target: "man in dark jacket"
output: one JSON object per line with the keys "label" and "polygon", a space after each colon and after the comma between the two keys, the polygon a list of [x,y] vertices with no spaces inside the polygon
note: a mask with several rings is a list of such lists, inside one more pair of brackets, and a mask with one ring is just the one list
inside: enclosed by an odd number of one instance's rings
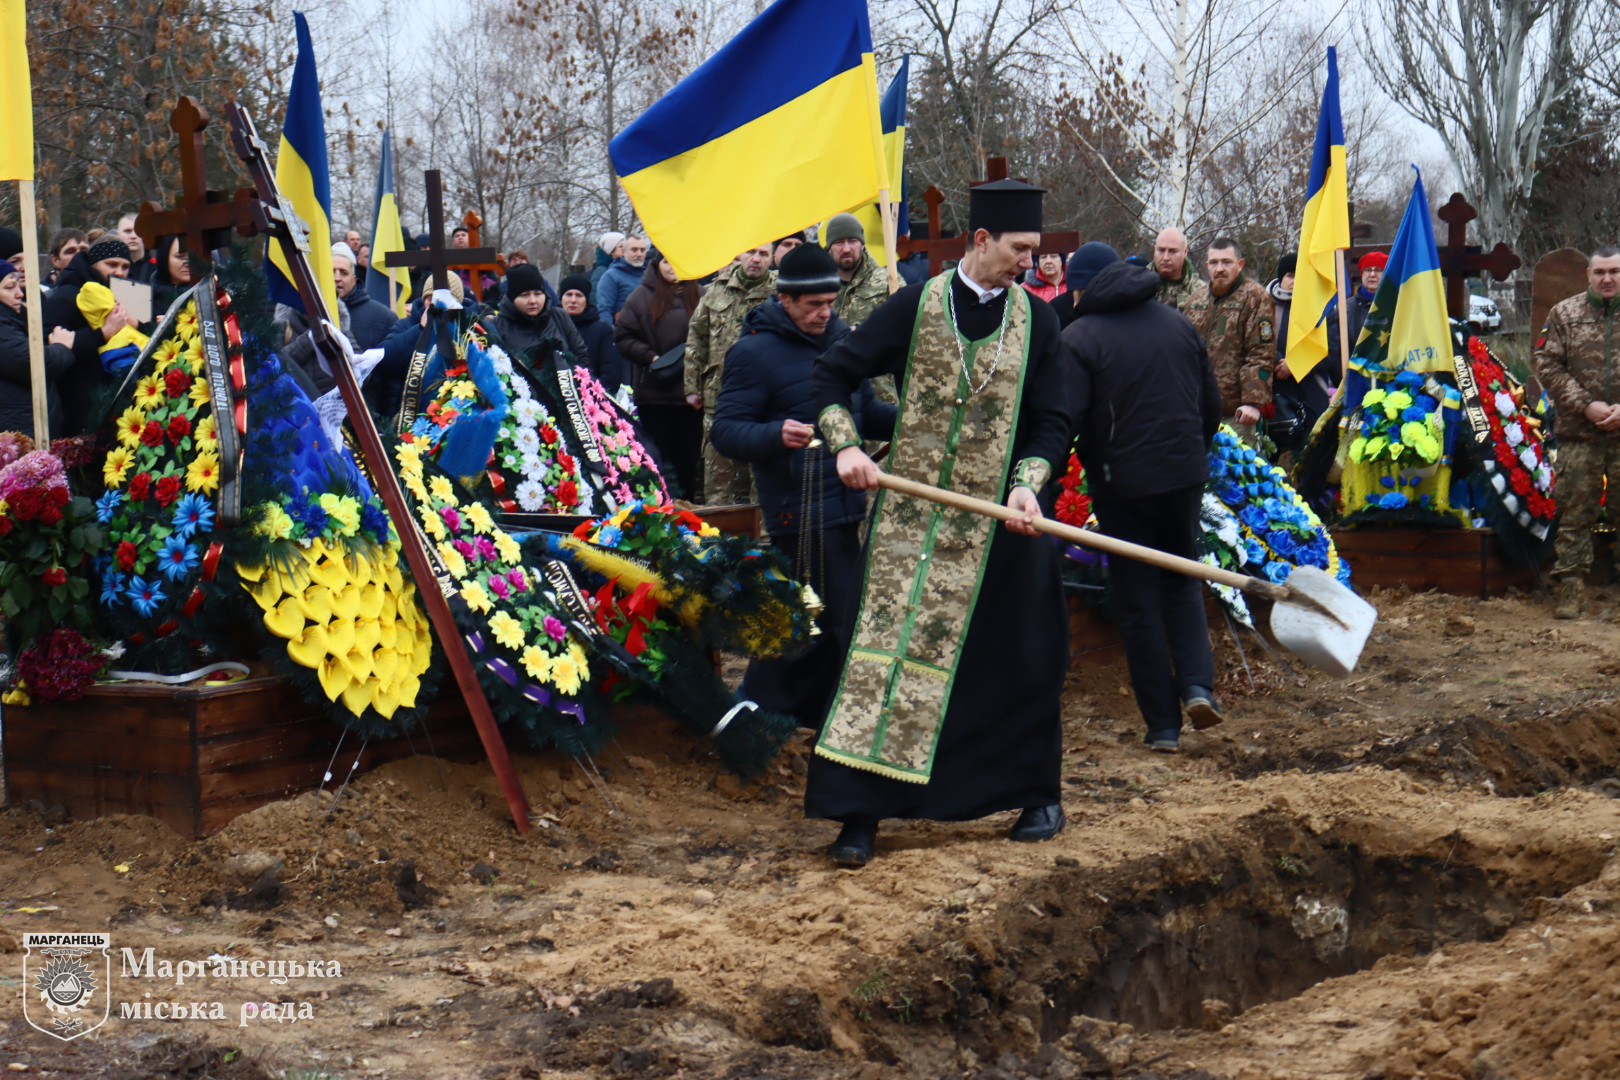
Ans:
{"label": "man in dark jacket", "polygon": [[630,296],[642,281],[649,247],[647,237],[633,236],[624,240],[624,254],[615,260],[597,282],[593,300],[605,319],[614,321]]}
{"label": "man in dark jacket", "polygon": [[586,350],[579,360],[610,393],[615,393],[628,376],[628,366],[615,345],[613,326],[601,317],[599,310],[590,302],[591,282],[585,274],[574,274],[563,278],[559,286],[561,308],[568,315],[583,341]]}
{"label": "man in dark jacket", "polygon": [[[846,335],[848,328],[833,312],[840,286],[837,263],[820,245],[803,245],[784,257],[777,283],[778,300],[766,300],[747,315],[740,340],[726,353],[710,437],[720,454],[752,465],[764,523],[775,547],[793,557],[795,579],[812,587],[825,604],[820,634],[809,653],[789,659],[753,662],[744,679],[743,694],[764,707],[796,716],[804,727],[820,728],[850,640],[863,561],[859,533],[866,509],[865,492],[846,487],[839,479],[834,457],[822,446],[811,447],[815,417],[810,378],[817,357]],[[866,383],[856,397],[863,437],[885,439],[892,436],[896,407],[877,401]]]}
{"label": "man in dark jacket", "polygon": [[[1155,270],[1119,262],[1099,270],[1075,304],[1076,319],[1061,335],[1082,461],[1101,530],[1118,538],[1195,560],[1203,488],[1208,477],[1208,448],[1221,420],[1221,392],[1204,343],[1187,317],[1154,299],[1163,281]],[[1126,558],[1111,558],[1109,568],[1134,691],[1147,728],[1146,743],[1154,750],[1172,754],[1178,747],[1183,705],[1199,729],[1221,722],[1211,691],[1214,672],[1201,586],[1197,580]]]}
{"label": "man in dark jacket", "polygon": [[356,258],[348,243],[333,244],[332,259],[336,291],[341,301],[348,310],[351,335],[358,351],[363,351],[379,346],[398,321],[387,305],[372,298],[362,285],[356,271]]}

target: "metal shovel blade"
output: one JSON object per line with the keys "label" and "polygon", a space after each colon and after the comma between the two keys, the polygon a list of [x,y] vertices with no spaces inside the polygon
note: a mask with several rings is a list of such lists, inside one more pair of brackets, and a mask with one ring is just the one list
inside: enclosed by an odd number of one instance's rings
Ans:
{"label": "metal shovel blade", "polygon": [[1273,635],[1281,645],[1312,665],[1338,677],[1346,677],[1355,669],[1368,637],[1377,619],[1377,611],[1326,571],[1313,567],[1298,567],[1291,572],[1285,586],[1312,603],[1300,603],[1281,600],[1273,606],[1270,623]]}

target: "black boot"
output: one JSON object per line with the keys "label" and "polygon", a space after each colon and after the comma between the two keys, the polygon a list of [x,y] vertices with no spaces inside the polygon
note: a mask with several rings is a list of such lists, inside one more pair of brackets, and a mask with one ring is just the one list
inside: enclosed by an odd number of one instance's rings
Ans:
{"label": "black boot", "polygon": [[872,859],[878,822],[850,821],[844,823],[838,837],[827,850],[828,857],[838,865],[852,867],[863,866]]}
{"label": "black boot", "polygon": [[1061,804],[1053,804],[1048,806],[1025,808],[1007,835],[1012,841],[1033,842],[1051,840],[1066,826],[1066,819]]}

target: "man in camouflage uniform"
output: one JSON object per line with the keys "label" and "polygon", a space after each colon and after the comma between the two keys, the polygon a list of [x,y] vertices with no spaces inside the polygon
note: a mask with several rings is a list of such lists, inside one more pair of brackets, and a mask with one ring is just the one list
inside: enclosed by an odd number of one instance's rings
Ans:
{"label": "man in camouflage uniform", "polygon": [[1167,227],[1158,234],[1154,248],[1154,267],[1160,275],[1161,283],[1156,298],[1159,302],[1185,313],[1189,302],[1201,282],[1188,259],[1188,245],[1184,233],[1179,228]]}
{"label": "man in camouflage uniform", "polygon": [[749,466],[718,455],[708,439],[715,407],[721,389],[724,355],[741,338],[744,320],[750,312],[776,292],[776,272],[771,267],[771,245],[762,244],[740,255],[732,270],[720,278],[706,291],[690,320],[684,371],[687,404],[703,412],[704,501],[712,505],[752,502],[752,479]]}
{"label": "man in camouflage uniform", "polygon": [[[830,219],[826,228],[825,245],[838,267],[841,283],[834,311],[844,323],[853,328],[889,297],[886,270],[872,257],[865,244],[864,227],[853,214],[841,213]],[[872,380],[873,388],[880,400],[888,404],[898,404],[893,376],[879,375]]]}
{"label": "man in camouflage uniform", "polygon": [[1227,237],[1213,241],[1205,258],[1210,281],[1198,285],[1184,311],[1205,341],[1221,392],[1223,417],[1249,446],[1255,444],[1256,425],[1271,402],[1271,376],[1275,355],[1274,306],[1267,288],[1243,275],[1244,261],[1240,245]]}
{"label": "man in camouflage uniform", "polygon": [[1589,259],[1587,291],[1554,305],[1533,353],[1536,375],[1554,403],[1559,444],[1554,495],[1561,511],[1552,576],[1561,581],[1554,617],[1571,620],[1582,613],[1585,579],[1593,563],[1592,531],[1606,477],[1611,479],[1610,493],[1620,489],[1620,375],[1616,370],[1620,349],[1620,247],[1604,246]]}

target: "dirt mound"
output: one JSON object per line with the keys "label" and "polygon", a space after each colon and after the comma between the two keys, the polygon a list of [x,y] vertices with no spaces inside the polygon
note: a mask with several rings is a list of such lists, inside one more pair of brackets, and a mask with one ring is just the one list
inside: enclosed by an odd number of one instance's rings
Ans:
{"label": "dirt mound", "polygon": [[[889,1080],[917,1076],[991,1080],[1131,1076],[1169,1080],[1527,1076],[1574,1080],[1613,1073],[1615,1001],[1603,978],[1620,957],[1614,841],[1620,822],[1620,706],[1608,696],[1620,663],[1620,626],[1598,618],[1553,626],[1536,597],[1478,600],[1377,593],[1384,620],[1356,677],[1341,684],[1269,658],[1253,639],[1219,641],[1225,724],[1184,738],[1179,756],[1148,754],[1121,662],[1083,663],[1066,692],[1064,786],[1071,827],[1047,845],[1007,844],[1009,816],[973,823],[885,823],[873,863],[857,873],[832,868],[820,853],[834,830],[799,811],[808,743],[798,739],[760,782],[744,786],[721,774],[711,753],[670,722],[641,716],[594,762],[521,754],[515,761],[534,805],[534,828],[518,837],[487,767],[405,759],[324,792],[260,808],[195,844],[142,817],[68,823],[46,806],[0,814],[0,948],[14,952],[22,930],[110,928],[116,946],[186,960],[335,960],[341,976],[279,983],[228,977],[181,985],[114,977],[114,1001],[224,1001],[228,1020],[164,1025],[118,1018],[68,1052],[9,1013],[0,1013],[4,1060],[73,1075],[257,1075],[317,1067],[337,1076]],[[273,999],[310,1006],[312,1019],[238,1026],[239,1004]],[[1620,599],[1597,589],[1594,612]]]}

